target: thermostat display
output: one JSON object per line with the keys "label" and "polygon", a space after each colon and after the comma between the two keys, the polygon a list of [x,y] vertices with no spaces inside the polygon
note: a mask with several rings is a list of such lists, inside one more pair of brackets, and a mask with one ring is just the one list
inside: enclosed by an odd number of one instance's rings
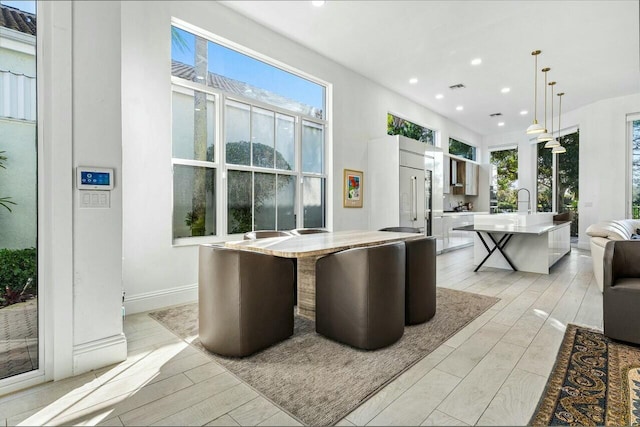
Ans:
{"label": "thermostat display", "polygon": [[109,190],[113,189],[113,169],[78,167],[77,170],[77,183],[78,189],[85,190]]}

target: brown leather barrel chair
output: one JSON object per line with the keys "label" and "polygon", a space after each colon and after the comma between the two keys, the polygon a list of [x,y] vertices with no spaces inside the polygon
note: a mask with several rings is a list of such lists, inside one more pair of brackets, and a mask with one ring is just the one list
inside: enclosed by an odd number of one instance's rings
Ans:
{"label": "brown leather barrel chair", "polygon": [[604,256],[603,310],[604,322],[604,335],[610,338],[640,345],[640,240],[630,240],[628,241],[611,241],[606,244]]}
{"label": "brown leather barrel chair", "polygon": [[300,235],[313,234],[324,233],[328,233],[328,231],[323,229],[315,228],[301,228],[299,229],[294,229],[289,232],[293,235]]}
{"label": "brown leather barrel chair", "polygon": [[405,310],[405,323],[409,325],[423,323],[431,319],[436,314],[436,241],[435,237],[426,237],[418,239],[405,241],[406,253]]}
{"label": "brown leather barrel chair", "polygon": [[271,230],[257,230],[251,232],[245,233],[243,237],[245,241],[246,240],[253,240],[265,238],[280,237],[284,237],[291,236],[290,232],[285,231]]}
{"label": "brown leather barrel chair", "polygon": [[381,229],[378,231],[394,232],[415,233],[421,233],[420,229],[419,228],[411,227],[386,227]]}
{"label": "brown leather barrel chair", "polygon": [[392,244],[351,249],[321,257],[316,261],[316,331],[330,339],[361,349],[372,350],[391,345],[402,337],[404,331],[405,261],[405,245],[401,242]]}
{"label": "brown leather barrel chair", "polygon": [[284,340],[292,335],[294,326],[293,301],[294,271],[290,260],[253,252],[230,249],[214,245],[200,245],[199,250],[199,274],[198,278],[199,306],[199,338],[205,348],[210,351],[225,356],[244,357]]}

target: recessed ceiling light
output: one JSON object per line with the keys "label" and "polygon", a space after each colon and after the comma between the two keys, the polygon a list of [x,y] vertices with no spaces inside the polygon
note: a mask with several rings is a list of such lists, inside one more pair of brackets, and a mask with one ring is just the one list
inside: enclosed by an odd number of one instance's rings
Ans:
{"label": "recessed ceiling light", "polygon": [[504,126],[506,124],[503,122],[499,122],[498,125],[500,127]]}
{"label": "recessed ceiling light", "polygon": [[436,94],[435,97],[437,99],[443,99],[444,97],[444,95],[442,94]]}
{"label": "recessed ceiling light", "polygon": [[461,111],[465,108],[462,106],[457,106],[456,109],[457,111]]}
{"label": "recessed ceiling light", "polygon": [[316,7],[320,7],[324,5],[325,3],[325,1],[323,0],[319,0],[317,1],[311,1],[312,5]]}
{"label": "recessed ceiling light", "polygon": [[204,80],[204,77],[202,76],[196,76],[196,79],[200,80]]}
{"label": "recessed ceiling light", "polygon": [[527,110],[523,110],[518,114],[523,115],[527,115],[528,113],[528,111]]}
{"label": "recessed ceiling light", "polygon": [[480,65],[482,63],[482,59],[480,58],[476,58],[471,61],[471,65]]}
{"label": "recessed ceiling light", "polygon": [[505,87],[501,89],[501,92],[504,93],[508,93],[510,92],[510,88],[509,87]]}
{"label": "recessed ceiling light", "polygon": [[418,79],[414,77],[412,78],[410,78],[409,81],[410,84],[416,84],[418,81]]}

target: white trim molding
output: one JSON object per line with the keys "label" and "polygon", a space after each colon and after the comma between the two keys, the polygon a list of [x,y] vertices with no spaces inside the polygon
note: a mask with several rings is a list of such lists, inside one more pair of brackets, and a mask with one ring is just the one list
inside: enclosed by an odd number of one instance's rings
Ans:
{"label": "white trim molding", "polygon": [[188,285],[133,295],[125,297],[124,305],[126,314],[131,314],[143,312],[168,306],[198,301],[198,287],[197,283]]}
{"label": "white trim molding", "polygon": [[125,335],[123,333],[116,335],[74,346],[73,353],[73,374],[78,375],[102,367],[126,360],[127,356],[127,343]]}

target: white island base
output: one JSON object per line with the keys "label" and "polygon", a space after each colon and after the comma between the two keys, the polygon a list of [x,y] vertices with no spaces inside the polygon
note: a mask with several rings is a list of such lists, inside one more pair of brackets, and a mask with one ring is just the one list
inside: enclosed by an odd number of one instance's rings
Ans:
{"label": "white island base", "polygon": [[[478,216],[469,230],[477,233],[474,237],[474,266],[491,267],[546,274],[550,273],[549,268],[570,251],[570,222],[553,222],[553,214],[541,213],[537,214],[503,214]],[[488,249],[492,250],[496,246],[491,237],[501,244],[500,249],[496,248],[487,259]],[[510,260],[512,265],[506,260],[504,254]]]}

